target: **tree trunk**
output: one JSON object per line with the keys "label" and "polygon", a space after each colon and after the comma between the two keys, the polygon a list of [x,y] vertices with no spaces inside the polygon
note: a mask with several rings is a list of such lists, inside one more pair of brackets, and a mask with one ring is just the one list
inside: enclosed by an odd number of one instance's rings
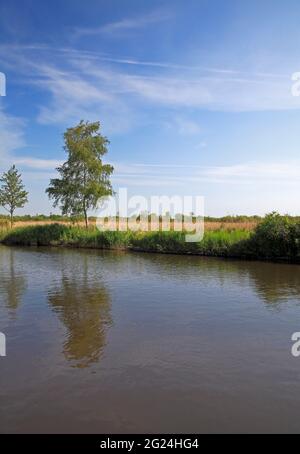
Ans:
{"label": "tree trunk", "polygon": [[10,214],[10,220],[11,230],[13,227],[13,211],[11,211]]}
{"label": "tree trunk", "polygon": [[84,209],[83,207],[85,222],[85,226],[87,230],[88,228],[88,219],[86,207],[84,202]]}
{"label": "tree trunk", "polygon": [[[83,199],[83,208],[85,220],[85,226],[87,230],[88,228],[88,221],[86,205],[85,196]],[[84,187],[86,187],[86,170],[84,167]]]}

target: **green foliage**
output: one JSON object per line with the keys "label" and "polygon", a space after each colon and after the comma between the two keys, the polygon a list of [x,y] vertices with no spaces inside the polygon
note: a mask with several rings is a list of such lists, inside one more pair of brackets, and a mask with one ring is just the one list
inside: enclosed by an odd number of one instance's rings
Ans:
{"label": "green foliage", "polygon": [[[14,221],[16,222],[21,221],[19,222],[24,222],[45,221],[56,221],[67,222],[74,221],[75,217],[65,216],[60,215],[56,214],[50,214],[49,216],[42,214],[36,214],[34,215],[15,215],[14,217]],[[0,214],[0,220],[9,220],[9,216],[7,215]],[[76,221],[78,220],[80,221],[84,221],[84,216],[78,216],[77,218],[76,216]],[[89,219],[92,220],[91,216]]]}
{"label": "green foliage", "polygon": [[8,220],[6,219],[0,219],[0,241],[6,236],[9,229],[10,224]]}
{"label": "green foliage", "polygon": [[244,242],[247,242],[251,234],[248,230],[234,230],[230,231],[226,230],[217,230],[217,231],[206,232],[202,241],[199,245],[199,250],[203,255],[228,257],[237,255],[234,249],[235,246]]}
{"label": "green foliage", "polygon": [[212,232],[208,232],[205,236],[203,241],[199,243],[189,243],[185,242],[185,233],[179,232],[151,232],[147,233],[135,232],[119,232],[107,231],[101,232],[94,228],[84,229],[80,227],[75,227],[58,224],[53,224],[49,225],[22,227],[9,232],[4,239],[5,244],[46,246],[49,245],[98,248],[113,248],[130,249],[142,251],[168,253],[200,254],[215,255],[229,255],[230,247],[235,242],[248,237],[249,233],[245,231],[222,232],[218,231]]}
{"label": "green foliage", "polygon": [[6,244],[29,245],[48,245],[96,248],[103,249],[130,249],[138,251],[181,254],[194,254],[211,256],[265,259],[282,259],[295,261],[300,259],[300,221],[292,220],[288,217],[272,213],[265,218],[256,228],[253,233],[246,230],[219,230],[206,232],[202,241],[198,243],[185,243],[185,232],[111,232],[107,231],[101,232],[94,228],[87,229],[59,224],[40,226],[33,226],[21,228],[10,231],[3,237]]}
{"label": "green foliage", "polygon": [[0,188],[0,205],[6,209],[10,216],[11,227],[13,223],[13,217],[14,213],[17,208],[22,208],[28,201],[28,193],[26,192],[21,179],[21,176],[14,165],[0,178],[1,187]]}
{"label": "green foliage", "polygon": [[68,226],[61,224],[51,224],[49,225],[35,226],[21,227],[8,232],[3,239],[4,243],[9,245],[38,246],[69,246],[78,247],[101,248],[120,248],[129,247],[130,244],[131,232],[100,232],[94,228],[85,229],[80,227]]}
{"label": "green foliage", "polygon": [[251,254],[256,257],[269,258],[281,258],[288,257],[293,258],[299,255],[300,250],[299,246],[300,232],[300,222],[293,219],[287,216],[280,216],[278,213],[274,212],[265,217],[265,218],[256,228],[248,244],[248,254]]}
{"label": "green foliage", "polygon": [[198,243],[185,243],[185,234],[182,232],[177,232],[171,231],[169,232],[149,232],[137,233],[133,234],[131,241],[131,245],[133,249],[151,252],[172,253],[192,253],[193,251],[196,253],[198,249]]}
{"label": "green foliage", "polygon": [[4,243],[9,245],[38,246],[46,246],[51,245],[60,244],[62,238],[65,230],[65,226],[60,224],[51,224],[51,225],[20,227],[8,232],[4,239]]}
{"label": "green foliage", "polygon": [[107,164],[103,164],[102,159],[107,152],[107,146],[109,142],[106,137],[100,134],[100,122],[90,123],[81,121],[77,126],[68,129],[64,135],[64,148],[68,155],[67,161],[61,166],[56,168],[61,178],[51,179],[49,188],[46,191],[49,197],[54,200],[54,206],[60,206],[63,215],[79,216],[83,214],[87,226],[88,222],[87,213],[89,209],[95,209],[101,197],[107,196],[112,194],[112,187],[110,181],[110,177],[113,172],[113,167]]}

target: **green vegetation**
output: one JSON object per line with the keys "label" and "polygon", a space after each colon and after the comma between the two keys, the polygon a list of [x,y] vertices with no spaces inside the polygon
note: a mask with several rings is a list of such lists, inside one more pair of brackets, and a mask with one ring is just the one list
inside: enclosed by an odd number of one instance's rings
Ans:
{"label": "green vegetation", "polygon": [[225,231],[217,230],[206,232],[202,241],[198,243],[187,243],[185,240],[185,233],[181,232],[163,232],[141,233],[133,235],[131,239],[131,244],[133,249],[149,252],[174,253],[181,254],[194,254],[216,256],[226,256],[230,255],[231,246],[237,242],[247,239],[251,233],[245,230]]}
{"label": "green vegetation", "polygon": [[39,246],[65,246],[93,248],[127,248],[130,244],[130,232],[100,232],[94,228],[87,229],[78,227],[68,226],[60,224],[49,224],[51,225],[21,227],[8,231],[3,239],[3,243],[10,245]]}
{"label": "green vegetation", "polygon": [[63,215],[80,216],[84,216],[86,228],[88,225],[88,210],[96,209],[100,199],[113,194],[110,178],[114,168],[111,165],[102,163],[102,158],[107,152],[108,139],[100,134],[100,122],[91,123],[82,121],[75,127],[67,129],[64,135],[64,148],[68,155],[67,161],[61,166],[57,168],[60,178],[51,179],[49,188],[46,191],[49,197],[54,200],[54,207],[59,206]]}
{"label": "green vegetation", "polygon": [[2,241],[8,245],[41,246],[58,246],[109,249],[122,249],[149,252],[184,254],[193,254],[211,256],[257,259],[278,259],[294,261],[300,261],[300,222],[273,212],[264,219],[253,232],[245,230],[218,230],[206,232],[203,240],[198,243],[185,243],[185,233],[179,232],[101,232],[94,228],[87,229],[58,224],[24,227],[7,231],[2,237]]}
{"label": "green vegetation", "polygon": [[4,239],[8,232],[10,227],[10,223],[9,220],[4,219],[0,219],[0,241]]}
{"label": "green vegetation", "polygon": [[[0,179],[0,205],[6,209],[8,215],[0,215],[0,241],[8,245],[41,246],[63,246],[70,247],[120,249],[148,252],[183,254],[192,254],[212,256],[257,259],[280,259],[300,262],[300,217],[282,216],[276,213],[272,213],[263,218],[258,216],[226,216],[221,218],[205,217],[206,231],[202,241],[193,243],[185,242],[185,232],[176,232],[171,220],[172,231],[168,232],[108,232],[101,232],[96,229],[96,217],[88,217],[88,212],[97,208],[102,198],[114,194],[110,179],[114,169],[110,164],[103,164],[102,159],[107,154],[109,141],[100,132],[100,124],[81,121],[77,126],[67,129],[64,135],[64,148],[67,154],[67,161],[58,168],[59,178],[52,179],[46,192],[53,201],[54,207],[60,207],[62,215],[14,216],[15,210],[24,206],[27,201],[28,194],[23,185],[21,176],[14,165]],[[20,222],[20,227],[13,229],[13,220]],[[120,218],[117,223],[120,227],[127,219]],[[84,220],[86,229],[80,226]],[[34,225],[26,226],[27,222]],[[197,222],[194,215],[193,222]],[[160,215],[159,222],[163,221]],[[150,224],[150,213],[148,218]]]}
{"label": "green vegetation", "polygon": [[296,258],[300,256],[300,221],[291,218],[287,216],[281,216],[274,212],[267,216],[266,217],[263,222],[259,223],[254,232],[250,237],[247,245],[248,251],[252,255],[264,258],[288,257],[292,259]]}
{"label": "green vegetation", "polygon": [[14,165],[7,171],[9,172],[4,173],[0,179],[1,186],[0,189],[0,204],[9,214],[9,216],[11,227],[13,226],[13,219],[14,213],[17,208],[22,208],[28,201],[28,193],[26,192],[22,182],[21,176]]}
{"label": "green vegetation", "polygon": [[[49,221],[66,222],[70,222],[74,221],[74,218],[69,216],[56,214],[50,214],[49,216],[42,214],[36,214],[34,215],[15,215],[14,218],[14,222],[44,222]],[[0,221],[3,220],[9,220],[9,216],[4,214],[0,214]],[[79,216],[81,217],[76,218],[76,222],[79,221],[84,221],[84,216]],[[90,217],[89,220],[93,220],[95,218]]]}

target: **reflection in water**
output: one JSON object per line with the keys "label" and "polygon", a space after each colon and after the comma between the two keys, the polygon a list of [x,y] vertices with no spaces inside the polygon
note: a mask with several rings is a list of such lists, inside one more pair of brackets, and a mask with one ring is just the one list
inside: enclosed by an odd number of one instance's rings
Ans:
{"label": "reflection in water", "polygon": [[[0,328],[7,336],[9,353],[0,367],[0,385],[1,403],[0,432],[25,433],[126,433],[241,432],[299,432],[300,384],[299,362],[290,354],[292,333],[299,330],[300,266],[184,256],[169,256],[156,254],[128,254],[105,251],[50,249],[9,249],[0,246]],[[18,318],[13,320],[8,314],[19,305]],[[105,346],[109,333],[109,349]],[[113,317],[114,329],[110,329]]]}
{"label": "reflection in water", "polygon": [[74,269],[69,268],[62,270],[61,283],[49,291],[48,298],[49,303],[61,320],[67,329],[67,338],[64,344],[64,352],[66,359],[72,362],[75,367],[84,368],[99,360],[105,345],[106,330],[112,323],[110,312],[111,303],[109,295],[106,289],[102,286],[89,278],[87,258],[83,260],[80,274],[74,274]]}
{"label": "reflection in water", "polygon": [[299,299],[300,295],[300,267],[297,265],[291,265],[269,264],[264,263],[262,266],[252,266],[250,275],[252,282],[259,297],[262,298],[267,305],[271,305],[275,308],[279,308],[281,304],[287,302],[292,299]]}
{"label": "reflection in water", "polygon": [[27,281],[19,266],[19,262],[18,257],[15,264],[15,256],[19,253],[14,249],[6,248],[1,251],[0,260],[0,270],[1,280],[0,295],[3,296],[5,306],[14,314],[15,314],[21,301],[23,294],[27,287]]}
{"label": "reflection in water", "polygon": [[300,265],[252,261],[232,260],[213,258],[174,256],[146,254],[143,257],[143,263],[149,266],[159,266],[159,271],[162,276],[173,276],[187,283],[197,275],[202,282],[216,281],[222,287],[230,282],[239,286],[242,292],[245,287],[250,288],[255,291],[257,295],[268,307],[279,308],[281,304],[293,299],[300,299]]}

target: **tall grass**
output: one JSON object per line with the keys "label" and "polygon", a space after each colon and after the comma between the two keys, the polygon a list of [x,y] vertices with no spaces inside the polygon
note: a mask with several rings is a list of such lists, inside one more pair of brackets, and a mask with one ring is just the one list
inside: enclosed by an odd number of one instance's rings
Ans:
{"label": "tall grass", "polygon": [[109,231],[101,232],[94,228],[87,229],[59,224],[49,224],[51,225],[20,227],[7,232],[2,241],[8,245],[39,246],[60,246],[89,248],[126,249],[130,249],[138,251],[185,254],[226,255],[228,255],[232,244],[249,237],[250,233],[244,230],[222,231],[210,231],[206,233],[202,242],[196,243],[186,243],[184,232],[118,232],[120,231],[113,232]]}
{"label": "tall grass", "polygon": [[9,220],[5,219],[0,219],[0,242],[3,238],[4,239],[8,232],[10,227],[10,223]]}
{"label": "tall grass", "polygon": [[265,259],[284,259],[300,261],[300,221],[273,213],[265,218],[253,231],[241,229],[207,231],[202,241],[194,243],[186,243],[184,232],[118,232],[100,232],[94,226],[88,229],[60,224],[54,224],[39,226],[32,226],[13,229],[3,234],[2,239],[4,243],[9,245],[40,246],[55,246],[80,247],[106,249],[126,249],[139,251],[184,254],[194,254],[225,257],[239,257]]}
{"label": "tall grass", "polygon": [[3,240],[4,244],[13,245],[36,246],[62,246],[85,247],[100,248],[129,247],[130,232],[99,232],[96,228],[87,229],[79,227],[68,226],[61,224],[51,224],[49,225],[23,227],[17,228],[7,233]]}
{"label": "tall grass", "polygon": [[250,232],[244,230],[222,231],[210,231],[206,232],[202,241],[193,243],[187,243],[185,240],[185,232],[163,232],[141,233],[133,235],[131,239],[131,245],[133,249],[153,252],[176,253],[196,254],[221,256],[228,255],[232,244],[242,240],[246,240],[250,236]]}

